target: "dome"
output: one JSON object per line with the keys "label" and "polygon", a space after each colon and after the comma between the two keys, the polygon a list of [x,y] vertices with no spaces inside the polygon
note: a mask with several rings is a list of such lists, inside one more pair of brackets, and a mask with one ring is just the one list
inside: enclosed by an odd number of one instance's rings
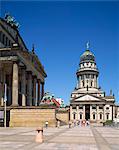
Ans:
{"label": "dome", "polygon": [[81,55],[80,60],[80,62],[90,62],[88,61],[92,62],[95,62],[95,57],[93,53],[91,52],[89,51],[91,50],[87,50]]}

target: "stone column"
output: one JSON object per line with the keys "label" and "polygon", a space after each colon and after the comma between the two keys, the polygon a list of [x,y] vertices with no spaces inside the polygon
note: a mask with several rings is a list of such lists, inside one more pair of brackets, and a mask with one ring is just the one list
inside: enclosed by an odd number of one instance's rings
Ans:
{"label": "stone column", "polygon": [[37,106],[36,93],[36,87],[37,79],[35,75],[33,78],[33,106]]}
{"label": "stone column", "polygon": [[83,119],[85,119],[85,103],[83,106]]}
{"label": "stone column", "polygon": [[42,89],[41,94],[41,100],[43,98],[44,94],[44,82],[42,82],[41,84],[42,86],[42,88],[41,91]]}
{"label": "stone column", "polygon": [[87,84],[86,75],[84,75],[84,87],[87,87]]}
{"label": "stone column", "polygon": [[77,116],[77,120],[79,120],[79,105],[76,106]]}
{"label": "stone column", "polygon": [[72,106],[70,104],[70,120],[73,120],[72,110]]}
{"label": "stone column", "polygon": [[5,75],[4,68],[1,68],[1,97],[0,102],[1,100],[1,106],[4,106],[4,89],[5,79]]}
{"label": "stone column", "polygon": [[96,84],[97,80],[96,79],[96,75],[94,75],[94,86],[96,89],[97,85]]}
{"label": "stone column", "polygon": [[97,109],[96,121],[100,120],[99,119],[99,106],[97,104],[97,108],[96,111]]}
{"label": "stone column", "polygon": [[12,105],[14,106],[18,106],[18,65],[15,61],[13,64],[13,72],[12,85]]}
{"label": "stone column", "polygon": [[28,74],[28,78],[27,91],[27,102],[28,106],[32,106],[32,72],[31,71],[27,72]]}
{"label": "stone column", "polygon": [[103,121],[106,121],[105,111],[105,107],[106,107],[104,104],[103,109]]}
{"label": "stone column", "polygon": [[92,105],[90,105],[90,120],[93,120],[92,115]]}
{"label": "stone column", "polygon": [[39,106],[41,99],[40,94],[41,96],[40,87],[40,79],[37,80],[38,86],[38,91],[37,89],[38,95],[37,93],[38,97],[37,102],[38,106]]}
{"label": "stone column", "polygon": [[26,106],[26,72],[25,68],[21,68],[21,74],[22,72],[21,77],[21,87],[22,101],[22,106]]}
{"label": "stone column", "polygon": [[113,106],[113,120],[115,117],[115,106],[113,104],[112,108]]}

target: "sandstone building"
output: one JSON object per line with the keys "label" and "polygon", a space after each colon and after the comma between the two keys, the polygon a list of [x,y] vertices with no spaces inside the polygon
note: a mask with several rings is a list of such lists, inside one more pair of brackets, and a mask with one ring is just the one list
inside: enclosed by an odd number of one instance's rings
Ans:
{"label": "sandstone building", "polygon": [[112,120],[114,119],[116,114],[115,107],[115,101],[114,94],[113,96],[111,91],[109,96],[105,95],[105,92],[99,87],[98,83],[98,79],[99,73],[96,63],[95,57],[93,53],[89,50],[89,45],[87,42],[87,48],[85,52],[81,55],[80,60],[79,67],[76,73],[77,77],[77,86],[75,89],[71,94],[70,107],[70,120],[82,120],[84,119],[89,120],[92,122],[100,122],[108,120]]}
{"label": "sandstone building", "polygon": [[6,93],[7,93],[6,97],[7,101],[6,100],[7,106],[7,115],[8,115],[7,119],[10,120],[10,110],[14,108],[23,108],[39,106],[41,100],[44,94],[44,87],[45,79],[47,76],[43,66],[34,51],[34,46],[32,50],[33,51],[29,51],[26,46],[22,38],[19,33],[18,26],[18,25],[10,15],[6,15],[5,19],[1,18],[0,19],[0,111],[1,114],[4,108],[5,88],[5,83],[6,85]]}

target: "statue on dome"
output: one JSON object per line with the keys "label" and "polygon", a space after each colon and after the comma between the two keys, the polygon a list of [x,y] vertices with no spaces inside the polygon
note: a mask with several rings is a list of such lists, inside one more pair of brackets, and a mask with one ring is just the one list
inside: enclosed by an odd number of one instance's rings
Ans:
{"label": "statue on dome", "polygon": [[88,50],[90,46],[90,42],[88,41],[86,44],[86,49]]}

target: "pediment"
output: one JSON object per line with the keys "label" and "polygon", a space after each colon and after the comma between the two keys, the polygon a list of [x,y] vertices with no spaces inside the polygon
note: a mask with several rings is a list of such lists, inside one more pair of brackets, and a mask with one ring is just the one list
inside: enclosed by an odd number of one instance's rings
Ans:
{"label": "pediment", "polygon": [[86,102],[91,101],[100,102],[104,102],[105,100],[100,97],[98,97],[91,95],[87,94],[76,98],[74,101],[76,102],[81,101],[86,101],[84,102],[88,101]]}

